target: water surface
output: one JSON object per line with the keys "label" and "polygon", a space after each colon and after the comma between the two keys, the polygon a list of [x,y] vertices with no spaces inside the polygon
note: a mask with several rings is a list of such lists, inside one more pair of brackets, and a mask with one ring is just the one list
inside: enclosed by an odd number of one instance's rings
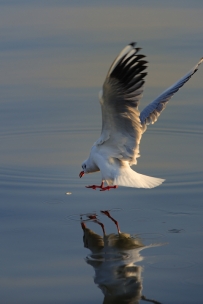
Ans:
{"label": "water surface", "polygon": [[[68,1],[18,1],[0,1],[0,21],[2,37],[0,44],[1,70],[0,129],[0,174],[1,260],[0,291],[2,303],[100,303],[114,303],[119,298],[105,297],[113,283],[117,288],[120,284],[113,275],[108,282],[109,270],[128,269],[122,275],[122,285],[133,281],[137,288],[133,303],[144,303],[146,299],[164,303],[202,303],[203,291],[202,234],[203,226],[202,221],[203,211],[202,134],[203,88],[202,84],[203,72],[202,67],[171,101],[155,125],[148,128],[142,139],[140,150],[141,154],[136,169],[139,173],[165,178],[166,182],[160,187],[150,190],[119,187],[116,191],[102,192],[84,188],[87,184],[100,183],[100,173],[79,179],[80,164],[88,155],[90,147],[100,134],[101,123],[100,110],[97,96],[110,64],[118,52],[129,42],[136,40],[149,61],[146,87],[141,109],[186,72],[203,56],[202,28],[203,24],[202,15],[203,9],[201,1],[186,1],[182,4],[145,1],[140,6],[131,1],[125,4],[113,1],[110,5],[105,1],[101,4],[88,1],[85,5],[78,0],[74,5]],[[90,249],[84,247],[80,215],[96,214],[105,227],[107,235],[117,233],[115,224],[107,217],[101,214],[100,210],[110,210],[112,216],[118,221],[121,232],[139,239],[143,246],[141,251],[124,246],[117,249],[105,256],[96,271],[97,260]],[[92,220],[85,222],[86,226],[103,238],[101,227]],[[130,273],[128,262],[132,267]]]}

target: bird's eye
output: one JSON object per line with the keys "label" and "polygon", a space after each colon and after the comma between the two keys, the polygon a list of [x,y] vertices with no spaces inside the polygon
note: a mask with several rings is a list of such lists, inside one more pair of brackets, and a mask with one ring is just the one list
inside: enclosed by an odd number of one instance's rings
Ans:
{"label": "bird's eye", "polygon": [[84,169],[86,169],[86,165],[84,165]]}

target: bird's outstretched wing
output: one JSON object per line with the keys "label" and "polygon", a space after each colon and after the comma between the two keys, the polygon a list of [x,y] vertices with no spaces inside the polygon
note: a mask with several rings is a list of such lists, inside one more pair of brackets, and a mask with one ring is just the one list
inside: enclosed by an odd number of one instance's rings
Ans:
{"label": "bird's outstretched wing", "polygon": [[144,82],[144,79],[147,73],[143,72],[146,68],[147,61],[144,60],[145,56],[137,53],[141,50],[135,47],[135,43],[131,43],[125,47],[113,62],[109,70],[103,86],[103,91],[99,94],[102,112],[102,130],[101,135],[95,144],[102,147],[103,150],[108,149],[108,155],[129,161],[131,164],[136,162],[136,158],[139,153],[139,143],[142,134],[138,108],[139,101],[142,96]]}
{"label": "bird's outstretched wing", "polygon": [[148,124],[152,124],[157,121],[158,118],[161,113],[165,108],[167,104],[167,103],[174,94],[175,93],[187,82],[198,69],[199,65],[203,62],[203,57],[187,74],[174,84],[166,90],[160,95],[152,102],[146,107],[143,110],[140,115],[140,119],[141,123],[143,126],[143,132],[144,130]]}

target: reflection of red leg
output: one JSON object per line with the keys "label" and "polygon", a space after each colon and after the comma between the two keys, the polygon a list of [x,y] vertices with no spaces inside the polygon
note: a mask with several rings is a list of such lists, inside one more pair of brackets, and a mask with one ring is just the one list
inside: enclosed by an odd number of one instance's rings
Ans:
{"label": "reflection of red leg", "polygon": [[103,233],[104,237],[106,233],[105,234],[105,229],[103,223],[100,222],[96,220],[94,222],[100,225],[102,229]]}
{"label": "reflection of red leg", "polygon": [[92,215],[88,215],[88,218],[91,220],[97,220],[97,215],[95,214],[90,214]]}
{"label": "reflection of red leg", "polygon": [[105,229],[103,223],[102,223],[97,219],[97,215],[93,214],[88,216],[90,220],[94,220],[92,221],[98,224],[102,227],[103,233],[105,236]]}
{"label": "reflection of red leg", "polygon": [[81,222],[81,226],[84,231],[86,228],[86,226],[84,222]]}
{"label": "reflection of red leg", "polygon": [[115,224],[117,228],[119,234],[121,232],[119,228],[118,222],[112,217],[111,216],[109,212],[110,211],[105,210],[107,211],[102,211],[101,209],[101,213],[102,213],[109,217]]}
{"label": "reflection of red leg", "polygon": [[109,186],[104,187],[104,183],[103,180],[100,186],[96,185],[86,186],[86,188],[91,188],[95,190],[98,188],[101,190],[99,191],[104,191],[117,188],[119,187],[117,185]]}

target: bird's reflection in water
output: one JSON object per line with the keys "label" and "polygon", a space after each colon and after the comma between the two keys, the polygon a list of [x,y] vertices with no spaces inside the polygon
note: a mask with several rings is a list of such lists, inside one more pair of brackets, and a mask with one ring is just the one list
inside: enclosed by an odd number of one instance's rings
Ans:
{"label": "bird's reflection in water", "polygon": [[[88,214],[81,216],[81,226],[84,232],[83,241],[86,248],[90,249],[91,253],[86,259],[86,262],[94,268],[95,272],[95,276],[94,281],[102,291],[104,295],[104,299],[103,304],[135,304],[141,300],[157,304],[161,302],[155,300],[149,299],[142,295],[142,279],[141,275],[142,271],[142,267],[135,264],[143,260],[143,258],[140,253],[145,248],[153,247],[153,245],[148,246],[144,246],[140,238],[131,236],[130,234],[121,232],[117,221],[110,215],[109,211],[100,211],[105,215],[111,219],[116,225],[118,233],[106,234],[104,225],[98,218],[96,214]],[[87,227],[88,221],[92,221],[100,225],[103,231],[103,236],[99,235]]]}

